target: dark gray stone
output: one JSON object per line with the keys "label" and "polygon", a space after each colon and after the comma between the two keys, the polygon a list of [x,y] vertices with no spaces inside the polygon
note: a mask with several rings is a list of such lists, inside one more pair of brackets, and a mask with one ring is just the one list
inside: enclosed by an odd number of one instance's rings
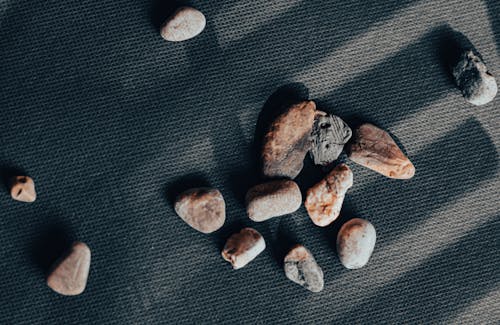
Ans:
{"label": "dark gray stone", "polygon": [[352,136],[352,131],[348,125],[338,116],[328,114],[323,116],[317,116],[312,131],[311,136],[312,148],[311,146],[310,154],[316,165],[328,165],[337,159],[341,153],[344,146]]}
{"label": "dark gray stone", "polygon": [[296,283],[313,292],[321,292],[324,286],[323,272],[320,266],[316,262],[311,252],[301,245],[295,245],[290,251],[284,259],[284,267],[287,278]]}

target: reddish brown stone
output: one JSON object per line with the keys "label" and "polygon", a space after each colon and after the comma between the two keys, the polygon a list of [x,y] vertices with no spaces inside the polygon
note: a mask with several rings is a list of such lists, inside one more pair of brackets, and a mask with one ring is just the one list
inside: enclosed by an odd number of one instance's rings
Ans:
{"label": "reddish brown stone", "polygon": [[232,235],[227,241],[222,252],[222,257],[227,261],[231,263],[234,269],[238,269],[243,267],[246,265],[261,253],[266,247],[264,239],[259,232],[252,228],[243,228],[240,232]]}
{"label": "reddish brown stone", "polygon": [[348,166],[344,164],[340,164],[335,168],[322,180],[308,190],[305,205],[312,222],[318,226],[324,227],[332,223],[339,216],[342,206],[346,191],[353,185],[353,176],[352,172]]}
{"label": "reddish brown stone", "polygon": [[388,177],[398,179],[408,179],[413,177],[415,173],[415,167],[411,162],[404,154],[387,132],[371,124],[366,123],[360,126],[354,133],[354,141],[350,146],[349,151],[349,158],[353,161],[361,165],[371,169]]}
{"label": "reddish brown stone", "polygon": [[35,185],[33,179],[27,176],[16,176],[13,181],[11,188],[11,197],[15,200],[30,203],[35,201],[37,196],[35,189]]}

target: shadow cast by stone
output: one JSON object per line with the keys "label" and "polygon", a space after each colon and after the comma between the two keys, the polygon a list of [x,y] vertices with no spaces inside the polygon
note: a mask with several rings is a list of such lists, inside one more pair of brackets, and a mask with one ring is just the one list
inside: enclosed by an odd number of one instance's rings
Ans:
{"label": "shadow cast by stone", "polygon": [[22,176],[26,175],[26,172],[21,168],[8,164],[4,164],[0,165],[0,176],[2,183],[3,186],[6,191],[9,192],[14,180],[15,176]]}
{"label": "shadow cast by stone", "polygon": [[203,173],[193,173],[178,178],[172,182],[165,186],[165,190],[164,191],[166,195],[169,204],[173,207],[177,198],[177,196],[183,192],[192,188],[203,187],[210,187],[210,184],[207,179]]}
{"label": "shadow cast by stone", "polygon": [[153,0],[152,9],[151,7],[150,15],[151,21],[154,27],[159,31],[166,19],[170,17],[179,7],[187,5],[187,1],[171,0]]}

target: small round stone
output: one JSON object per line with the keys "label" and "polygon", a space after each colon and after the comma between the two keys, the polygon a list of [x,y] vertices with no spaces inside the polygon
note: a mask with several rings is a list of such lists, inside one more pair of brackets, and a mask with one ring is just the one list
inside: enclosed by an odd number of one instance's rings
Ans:
{"label": "small round stone", "polygon": [[289,251],[284,260],[284,267],[287,278],[296,283],[313,292],[321,292],[324,286],[323,272],[320,266],[316,262],[311,252],[301,245],[296,245]]}
{"label": "small round stone", "polygon": [[339,231],[337,238],[337,251],[341,262],[347,269],[357,269],[366,265],[370,258],[374,249],[376,240],[376,234],[374,226],[369,221],[358,218],[354,218],[344,224]]}
{"label": "small round stone", "polygon": [[31,203],[35,201],[37,196],[35,189],[35,185],[33,179],[27,176],[17,176],[12,180],[11,193],[11,197],[15,200],[23,202]]}
{"label": "small round stone", "polygon": [[258,256],[265,249],[266,245],[264,239],[259,232],[252,228],[242,228],[242,230],[238,233],[233,234],[227,241],[222,252],[222,256],[226,261],[230,262],[234,269],[238,269],[243,267]]}
{"label": "small round stone", "polygon": [[222,195],[218,190],[209,188],[195,188],[186,191],[180,194],[177,199],[174,208],[177,214],[189,225],[193,228],[203,233],[210,233],[215,231],[222,227],[225,221],[225,202]]}
{"label": "small round stone", "polygon": [[271,218],[288,214],[298,210],[302,202],[302,198],[300,189],[294,181],[288,180],[277,180],[253,186],[247,193],[246,198],[247,213],[250,219],[257,222],[265,221]]}
{"label": "small round stone", "polygon": [[166,21],[161,29],[161,35],[165,40],[175,42],[187,40],[196,36],[202,32],[206,25],[206,20],[204,15],[198,10],[191,7],[181,7],[171,16]]}

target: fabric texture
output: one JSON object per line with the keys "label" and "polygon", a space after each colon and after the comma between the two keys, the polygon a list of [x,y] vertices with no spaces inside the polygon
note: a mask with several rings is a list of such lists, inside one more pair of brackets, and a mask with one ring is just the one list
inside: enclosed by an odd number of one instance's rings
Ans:
{"label": "fabric texture", "polygon": [[[499,114],[500,96],[483,108],[468,105],[455,87],[439,55],[443,36],[452,29],[462,32],[475,44],[493,74],[500,75],[500,3],[496,0],[366,0],[194,1],[189,3],[206,14],[207,27],[197,38],[181,43],[168,43],[159,36],[158,25],[178,2],[153,0],[77,1],[0,0],[0,167],[3,177],[22,172],[34,178],[39,199],[31,205],[13,201],[5,187],[0,192],[1,324],[11,324],[316,323],[500,323]],[[243,197],[250,187],[260,182],[255,141],[262,112],[295,95],[315,100],[319,109],[337,114],[349,123],[362,120],[373,123],[392,133],[417,168],[415,177],[409,181],[391,180],[342,158],[354,171],[354,186],[348,191],[340,219],[327,228],[314,227],[303,206],[293,214],[258,224],[247,219]],[[181,190],[200,185],[218,187],[227,202],[226,226],[212,235],[195,232],[174,213],[172,201]],[[87,288],[81,296],[63,298],[45,285],[45,274],[51,264],[74,239],[88,243],[93,255]],[[359,270],[346,270],[335,254],[335,237],[341,225],[354,216],[371,220],[379,237],[369,265]],[[313,294],[286,279],[282,266],[286,248],[298,241],[310,250],[325,273],[325,290]],[[234,271],[219,253],[228,236],[243,226],[252,226],[263,234],[268,248],[245,268]],[[303,193],[326,174],[308,158],[297,180]]]}

